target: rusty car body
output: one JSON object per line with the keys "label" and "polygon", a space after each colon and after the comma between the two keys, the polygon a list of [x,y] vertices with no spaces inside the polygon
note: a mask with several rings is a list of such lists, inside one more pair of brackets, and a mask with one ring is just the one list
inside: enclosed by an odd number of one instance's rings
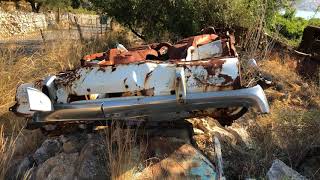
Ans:
{"label": "rusty car body", "polygon": [[145,121],[157,121],[172,120],[190,117],[196,114],[203,113],[215,114],[216,118],[230,116],[232,120],[239,117],[234,115],[251,106],[255,107],[262,113],[269,113],[268,103],[263,90],[259,85],[247,88],[241,87],[241,80],[240,65],[237,53],[234,46],[234,36],[227,33],[206,33],[181,40],[174,44],[166,43],[155,43],[130,49],[118,48],[111,49],[106,52],[85,56],[81,61],[81,67],[54,75],[32,83],[21,84],[17,89],[16,96],[16,104],[9,109],[18,114],[33,118],[31,122],[91,121],[139,119]]}

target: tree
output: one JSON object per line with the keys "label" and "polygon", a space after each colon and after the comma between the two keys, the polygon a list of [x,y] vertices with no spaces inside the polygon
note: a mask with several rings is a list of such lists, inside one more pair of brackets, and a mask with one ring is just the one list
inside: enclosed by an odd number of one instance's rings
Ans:
{"label": "tree", "polygon": [[272,17],[274,12],[278,10],[282,4],[279,0],[150,0],[146,1],[140,0],[128,0],[124,1],[114,0],[91,0],[95,8],[102,13],[105,13],[117,20],[118,22],[127,27],[135,34],[143,39],[150,40],[160,40],[167,37],[174,39],[197,33],[203,28],[209,25],[219,27],[246,27],[255,26],[257,21],[261,16],[261,11],[263,10],[264,16],[262,16],[267,21]]}
{"label": "tree", "polygon": [[46,6],[44,7],[51,8],[65,8],[71,5],[71,0],[27,0],[27,2],[29,2],[32,8],[32,12],[40,13],[39,12],[41,7]]}
{"label": "tree", "polygon": [[71,3],[72,8],[74,8],[75,9],[80,7],[81,5],[81,1],[79,0],[72,0]]}
{"label": "tree", "polygon": [[[143,39],[150,39],[155,38],[159,39],[167,33],[173,33],[179,35],[185,35],[190,33],[194,31],[192,20],[192,8],[188,5],[188,1],[182,0],[173,1],[171,0],[155,0],[151,1],[133,0],[122,1],[112,0],[93,0],[92,2],[96,8],[102,12],[106,13],[110,16],[115,18],[118,22],[124,25],[129,28],[132,32],[138,36]],[[184,21],[179,21],[180,18],[184,18]],[[172,31],[167,31],[169,29]]]}
{"label": "tree", "polygon": [[29,2],[32,8],[32,12],[34,12],[39,13],[40,9],[40,7],[41,7],[43,2],[42,1],[34,0],[27,0],[27,2]]}

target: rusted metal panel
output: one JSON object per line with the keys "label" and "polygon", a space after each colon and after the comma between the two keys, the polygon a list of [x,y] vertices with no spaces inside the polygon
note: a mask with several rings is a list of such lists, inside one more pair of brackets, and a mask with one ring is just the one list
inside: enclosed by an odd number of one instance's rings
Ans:
{"label": "rusted metal panel", "polygon": [[98,94],[103,95],[111,93],[137,94],[133,92],[141,92],[152,89],[154,93],[149,93],[149,95],[169,95],[175,90],[176,72],[176,68],[183,67],[185,71],[187,92],[201,92],[221,90],[231,89],[235,89],[235,85],[239,79],[238,58],[228,58],[226,59],[212,59],[203,61],[185,62],[174,63],[146,61],[145,63],[120,64],[112,66],[98,67],[85,67],[59,75],[58,75],[56,80],[57,94],[57,103],[67,103],[69,95],[75,95],[79,96],[83,95]]}
{"label": "rusted metal panel", "polygon": [[299,58],[297,69],[300,75],[301,74],[305,79],[310,80],[312,80],[318,84],[320,85],[320,27],[312,26],[307,26],[304,30],[303,36],[301,42],[299,46],[299,50],[303,52],[300,52],[296,51],[300,59]]}
{"label": "rusted metal panel", "polygon": [[[148,60],[151,57],[155,59],[162,60],[171,60],[182,61],[187,60],[187,61],[204,59],[212,57],[219,57],[223,55],[227,55],[225,50],[223,50],[223,47],[227,47],[226,40],[217,40],[218,36],[214,34],[205,34],[203,35],[193,36],[182,40],[173,45],[169,43],[158,43],[146,45],[139,47],[129,49],[129,51],[122,51],[118,49],[111,49],[104,53],[100,53],[84,56],[81,61],[82,66],[86,66],[88,67],[97,64],[101,66],[113,65],[122,64],[127,64],[135,62],[140,62]],[[164,52],[163,49],[165,46],[166,50]]]}
{"label": "rusted metal panel", "polygon": [[123,52],[117,49],[112,49],[105,53],[100,53],[84,56],[82,60],[82,66],[91,66],[95,64],[99,64],[101,66],[105,66],[119,64],[127,64],[135,62],[145,61],[147,59],[147,55],[159,56],[158,55],[158,53],[154,50],[149,48],[145,49],[146,48],[138,49],[133,51]]}

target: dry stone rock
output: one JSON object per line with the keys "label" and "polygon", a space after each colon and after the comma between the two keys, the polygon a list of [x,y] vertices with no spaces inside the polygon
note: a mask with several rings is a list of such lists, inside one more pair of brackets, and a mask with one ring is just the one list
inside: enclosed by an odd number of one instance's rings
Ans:
{"label": "dry stone rock", "polygon": [[55,155],[57,153],[61,151],[61,143],[56,139],[48,139],[44,141],[40,148],[36,150],[37,151],[33,154],[33,158],[38,165],[41,164],[51,157]]}
{"label": "dry stone rock", "polygon": [[80,152],[84,145],[86,144],[87,140],[87,136],[84,135],[79,133],[75,133],[77,134],[66,136],[62,136],[60,137],[60,141],[63,142],[62,148],[65,153],[69,153]]}
{"label": "dry stone rock", "polygon": [[79,163],[77,169],[78,173],[77,175],[79,179],[106,179],[110,176],[107,169],[106,154],[106,147],[102,141],[100,140],[91,140],[84,146],[80,153],[79,159]]}
{"label": "dry stone rock", "polygon": [[45,29],[47,28],[47,24],[46,19],[44,14],[38,13],[34,13],[18,11],[10,12],[5,12],[0,10],[0,36],[6,37],[8,36],[22,34],[38,31],[40,29]]}
{"label": "dry stone rock", "polygon": [[186,144],[182,141],[176,138],[168,138],[158,137],[150,140],[150,143],[147,148],[147,154],[153,156],[153,162],[144,169],[138,175],[137,179],[216,179],[217,176],[215,166],[212,165],[212,163],[190,144]]}
{"label": "dry stone rock", "polygon": [[[152,136],[144,137],[140,137],[139,141],[130,144],[131,147],[124,152],[123,156],[129,155],[130,162],[126,164],[117,161],[117,157],[109,159],[108,148],[105,138],[107,133],[76,133],[65,135],[58,137],[51,137],[45,140],[42,144],[30,157],[19,161],[14,168],[24,171],[33,166],[32,179],[43,180],[64,179],[62,180],[76,179],[80,180],[85,179],[111,179],[111,175],[114,177],[110,169],[111,165],[118,165],[126,167],[121,169],[120,176],[132,179],[212,179],[216,178],[216,167],[201,152],[191,145],[190,138],[190,131],[183,129],[179,130],[161,129],[162,133],[152,132]],[[114,143],[110,146],[117,152],[119,147],[118,143]],[[205,144],[206,142],[206,134],[199,134],[199,139],[203,138]],[[210,154],[205,154],[214,157],[214,152]]]}
{"label": "dry stone rock", "polygon": [[210,117],[207,117],[203,118],[196,118],[188,119],[189,122],[193,124],[194,130],[195,128],[198,133],[200,129],[205,135],[209,137],[215,135],[216,133],[220,135],[222,139],[221,140],[229,143],[233,145],[245,145],[249,146],[251,142],[251,140],[248,133],[245,128],[242,127],[244,126],[240,126],[235,124],[229,127],[224,127],[219,124],[219,122],[214,119]]}
{"label": "dry stone rock", "polygon": [[75,164],[79,155],[78,153],[69,154],[63,153],[61,153],[57,155],[53,157],[52,157],[45,162],[38,168],[36,178],[38,180],[45,180],[43,179],[52,180],[58,179],[65,180],[72,180],[74,179],[75,169]]}
{"label": "dry stone rock", "polygon": [[24,129],[17,138],[16,140],[15,147],[15,151],[14,155],[17,156],[28,154],[35,150],[41,144],[44,139],[44,135],[42,133],[40,129],[34,130],[28,130]]}
{"label": "dry stone rock", "polygon": [[296,171],[286,165],[286,164],[281,161],[277,159],[275,159],[271,167],[267,173],[267,178],[270,180],[281,180],[285,179],[298,180],[305,180],[306,178],[301,175]]}

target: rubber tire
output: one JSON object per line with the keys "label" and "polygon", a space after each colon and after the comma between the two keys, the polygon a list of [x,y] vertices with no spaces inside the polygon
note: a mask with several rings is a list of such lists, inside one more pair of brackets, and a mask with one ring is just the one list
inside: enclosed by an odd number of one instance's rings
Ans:
{"label": "rubber tire", "polygon": [[231,126],[233,122],[243,116],[248,110],[248,108],[246,107],[238,107],[241,108],[240,111],[239,111],[235,114],[230,115],[226,114],[224,114],[221,116],[213,116],[213,118],[214,118],[223,126]]}

